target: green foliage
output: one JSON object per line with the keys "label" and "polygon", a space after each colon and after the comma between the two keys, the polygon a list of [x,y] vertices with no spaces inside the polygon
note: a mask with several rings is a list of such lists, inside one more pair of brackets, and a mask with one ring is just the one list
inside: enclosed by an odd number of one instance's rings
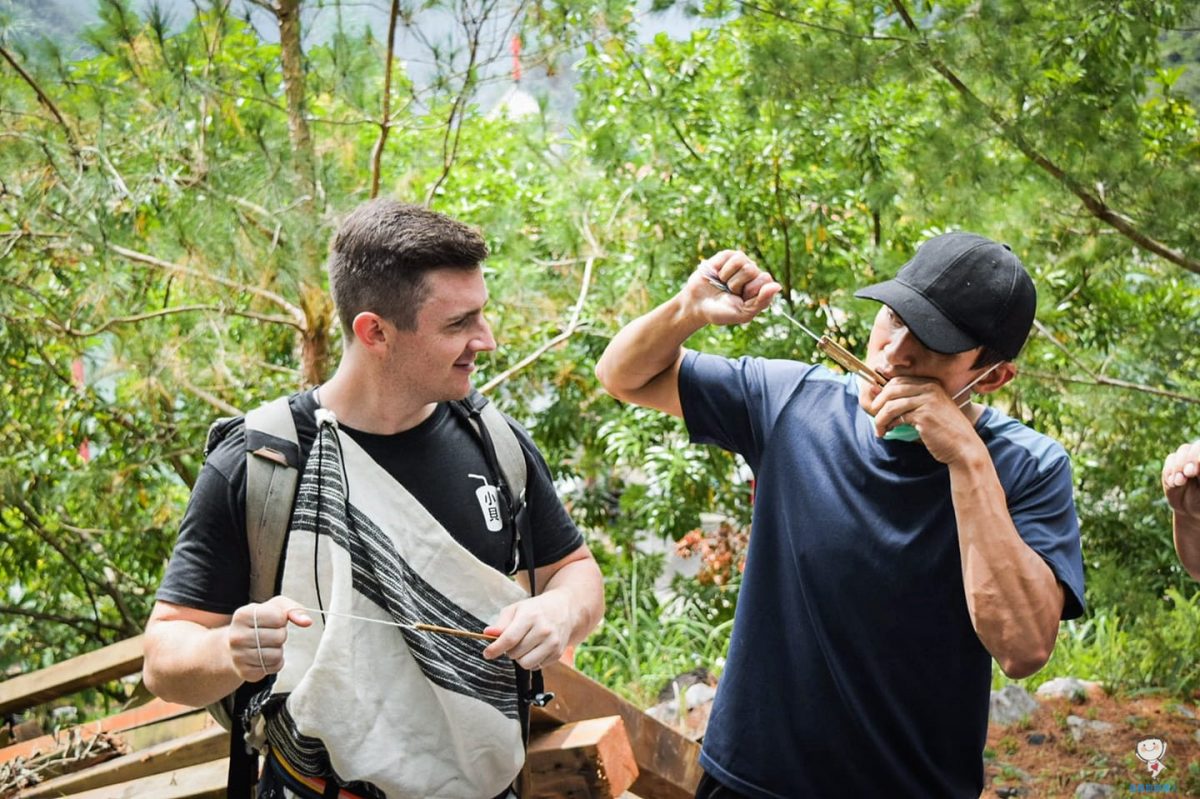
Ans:
{"label": "green foliage", "polygon": [[[1164,691],[1182,697],[1193,697],[1200,689],[1200,666],[1195,653],[1200,650],[1200,591],[1187,595],[1171,588],[1161,599],[1141,612],[1123,612],[1107,608],[1096,611],[1087,619],[1065,622],[1052,657],[1043,669],[1023,682],[1031,691],[1051,678],[1067,676],[1100,682],[1111,693],[1157,692]],[[997,670],[993,682],[997,688],[1009,681]]]}
{"label": "green foliage", "polygon": [[[673,293],[699,260],[726,246],[746,249],[787,286],[783,301],[800,319],[861,351],[875,306],[851,297],[860,284],[893,274],[927,234],[969,228],[1009,242],[1035,273],[1041,327],[1021,357],[1022,377],[995,400],[1015,417],[1061,440],[1073,456],[1089,583],[1090,618],[1067,628],[1047,676],[1068,662],[1127,686],[1196,687],[1185,662],[1189,580],[1175,560],[1157,476],[1165,452],[1199,433],[1200,291],[1196,274],[1155,255],[1113,226],[1121,223],[1194,261],[1200,256],[1200,162],[1192,4],[1183,1],[1097,3],[1080,0],[905,3],[914,32],[890,4],[773,2],[768,11],[721,2],[688,3],[709,24],[682,39],[639,40],[634,4],[611,1],[534,4],[514,25],[560,70],[572,46],[578,102],[570,129],[549,112],[515,121],[476,107],[479,72],[444,71],[426,88],[395,67],[379,181],[383,193],[428,204],[478,225],[489,238],[489,314],[502,348],[483,364],[477,381],[529,427],[606,568],[610,609],[606,624],[579,653],[583,667],[641,699],[696,662],[714,666],[725,649],[734,589],[682,584],[667,604],[647,590],[650,564],[635,552],[642,539],[683,536],[709,511],[746,525],[751,501],[736,458],[689,443],[681,421],[617,403],[600,392],[591,371],[612,332]],[[281,45],[211,2],[186,21],[136,14],[125,0],[103,0],[90,51],[80,57],[0,27],[0,41],[58,113],[5,61],[0,68],[0,386],[6,412],[0,426],[0,668],[35,666],[137,632],[148,613],[211,419],[321,379],[337,359],[338,333],[326,300],[322,256],[338,215],[368,196],[381,121],[384,43],[342,25],[303,55],[316,184],[306,181],[281,77]],[[701,331],[690,346],[724,354],[811,359],[814,350],[774,316],[742,328]],[[1092,193],[1108,216],[1082,205],[1078,193]],[[1144,638],[1146,619],[1157,619],[1162,638]],[[77,359],[86,366],[82,385],[71,374]]]}
{"label": "green foliage", "polygon": [[603,625],[576,651],[576,664],[581,670],[642,706],[655,704],[658,693],[676,677],[697,668],[703,668],[717,676],[723,666],[733,619],[721,614],[712,604],[685,593],[677,595],[664,604],[648,589],[660,569],[652,558],[636,555],[626,560],[604,560],[607,613]]}

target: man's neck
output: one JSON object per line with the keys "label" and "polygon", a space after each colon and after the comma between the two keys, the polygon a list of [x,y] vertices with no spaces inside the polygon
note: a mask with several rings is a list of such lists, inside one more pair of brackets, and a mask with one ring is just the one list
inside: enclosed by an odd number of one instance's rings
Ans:
{"label": "man's neck", "polygon": [[428,403],[409,397],[398,387],[379,385],[367,376],[354,373],[343,365],[331,379],[319,387],[317,397],[321,406],[334,412],[340,422],[362,432],[383,435],[395,434],[415,427],[430,417],[438,403]]}

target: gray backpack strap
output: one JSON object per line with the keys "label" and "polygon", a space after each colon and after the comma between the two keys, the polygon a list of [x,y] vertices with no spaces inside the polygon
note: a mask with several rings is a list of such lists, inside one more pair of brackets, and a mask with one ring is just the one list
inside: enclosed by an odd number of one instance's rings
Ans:
{"label": "gray backpack strap", "polygon": [[282,397],[246,413],[245,425],[246,451],[246,529],[249,552],[250,572],[249,596],[252,602],[263,602],[275,595],[278,571],[292,511],[299,475],[299,444],[294,422],[287,397]]}
{"label": "gray backpack strap", "polygon": [[490,401],[480,409],[480,419],[487,429],[494,445],[498,462],[506,482],[518,507],[524,505],[527,476],[527,466],[523,449],[514,432],[503,415]]}

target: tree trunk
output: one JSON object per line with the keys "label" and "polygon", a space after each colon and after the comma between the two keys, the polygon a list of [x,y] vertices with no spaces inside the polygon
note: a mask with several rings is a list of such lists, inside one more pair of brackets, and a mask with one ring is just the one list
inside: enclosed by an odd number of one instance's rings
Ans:
{"label": "tree trunk", "polygon": [[316,173],[314,148],[306,117],[304,56],[302,48],[300,10],[302,0],[280,0],[274,9],[279,24],[282,68],[288,118],[289,133],[294,152],[296,170],[303,184],[302,191],[315,198],[316,192]]}

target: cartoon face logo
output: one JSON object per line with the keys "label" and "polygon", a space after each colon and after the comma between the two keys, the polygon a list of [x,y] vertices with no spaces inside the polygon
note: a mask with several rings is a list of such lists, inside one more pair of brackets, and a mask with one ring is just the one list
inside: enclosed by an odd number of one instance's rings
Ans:
{"label": "cartoon face logo", "polygon": [[1161,759],[1166,750],[1166,743],[1162,739],[1154,738],[1148,738],[1137,743],[1136,748],[1136,753],[1139,758],[1147,763]]}
{"label": "cartoon face logo", "polygon": [[1147,763],[1147,769],[1155,780],[1166,767],[1160,760],[1165,753],[1167,746],[1164,740],[1156,738],[1148,738],[1137,743],[1135,751],[1140,759]]}

